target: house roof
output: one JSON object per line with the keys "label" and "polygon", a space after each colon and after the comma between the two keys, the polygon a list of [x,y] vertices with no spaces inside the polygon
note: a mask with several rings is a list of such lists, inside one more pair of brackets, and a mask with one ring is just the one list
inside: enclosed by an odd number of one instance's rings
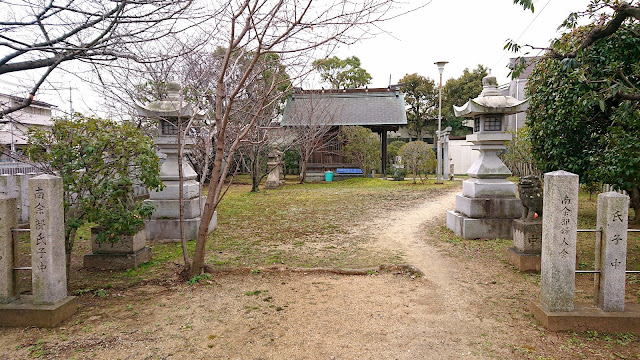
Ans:
{"label": "house roof", "polygon": [[[30,105],[31,106],[41,107],[51,109],[58,107],[54,105],[41,101],[33,99]],[[0,98],[4,97],[12,100],[16,102],[20,102],[24,101],[24,98],[12,95],[0,93]]]}
{"label": "house roof", "polygon": [[404,94],[395,89],[385,88],[369,89],[319,90],[303,90],[297,89],[287,101],[281,123],[282,126],[293,126],[317,124],[324,124],[340,126],[345,125],[376,126],[391,126],[406,125],[407,121],[405,109]]}

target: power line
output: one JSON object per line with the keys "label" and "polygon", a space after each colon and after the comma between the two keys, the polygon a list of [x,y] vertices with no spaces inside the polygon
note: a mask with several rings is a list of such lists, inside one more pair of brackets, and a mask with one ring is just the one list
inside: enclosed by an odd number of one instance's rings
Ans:
{"label": "power line", "polygon": [[[517,42],[527,31],[535,21],[542,13],[546,8],[551,1],[552,0],[548,0],[543,7],[535,16],[518,37],[514,42],[518,43]],[[509,51],[504,51],[502,55],[494,65],[494,67],[496,67]]]}

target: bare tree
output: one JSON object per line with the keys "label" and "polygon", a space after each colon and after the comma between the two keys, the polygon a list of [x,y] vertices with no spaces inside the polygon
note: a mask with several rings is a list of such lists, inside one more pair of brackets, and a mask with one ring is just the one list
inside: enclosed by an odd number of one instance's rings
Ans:
{"label": "bare tree", "polygon": [[[212,96],[215,131],[211,132],[215,139],[215,153],[209,188],[198,233],[191,271],[192,275],[199,274],[203,268],[209,223],[224,193],[224,184],[231,161],[241,142],[256,124],[263,110],[271,106],[284,92],[279,89],[281,83],[273,76],[259,98],[242,105],[250,115],[233,139],[227,139],[227,134],[237,100],[241,99],[247,86],[263,76],[260,59],[266,54],[278,54],[280,62],[289,68],[305,65],[300,61],[309,59],[316,48],[338,42],[352,42],[356,39],[348,36],[348,31],[384,20],[391,8],[392,0],[358,0],[302,1],[290,0],[272,1],[243,0],[219,2],[220,16],[215,20],[221,25],[215,40],[225,48],[216,79],[212,87],[216,91]],[[249,64],[241,69],[238,65],[238,52],[252,55]],[[232,144],[225,153],[227,141]]]}
{"label": "bare tree", "polygon": [[0,75],[29,73],[35,79],[24,92],[26,95],[21,102],[0,109],[0,118],[31,105],[37,92],[52,72],[62,64],[74,60],[85,62],[96,68],[103,64],[110,65],[116,58],[125,58],[140,62],[157,61],[138,51],[141,43],[159,40],[166,36],[182,32],[202,20],[191,6],[193,0],[114,0],[110,1],[92,0],[69,0],[62,2],[51,0],[44,1],[24,0],[22,1],[5,1],[0,7]]}

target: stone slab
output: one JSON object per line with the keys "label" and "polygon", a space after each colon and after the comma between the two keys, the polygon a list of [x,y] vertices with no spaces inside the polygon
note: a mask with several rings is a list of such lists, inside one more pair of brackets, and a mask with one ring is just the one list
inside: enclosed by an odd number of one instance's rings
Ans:
{"label": "stone slab", "polygon": [[473,178],[463,181],[463,195],[470,198],[494,198],[498,197],[515,198],[517,189],[516,184],[505,179],[482,179]]}
{"label": "stone slab", "polygon": [[589,304],[575,303],[573,311],[546,311],[537,300],[530,303],[530,309],[536,319],[547,329],[551,331],[560,331],[573,330],[580,331],[593,330],[601,332],[627,332],[640,333],[640,304],[634,303],[625,303],[625,311],[621,312],[605,312]]}
{"label": "stone slab", "polygon": [[[149,199],[154,200],[177,200],[179,197],[179,181],[164,181],[165,188],[161,191],[149,191]],[[184,199],[192,199],[198,197],[199,193],[199,183],[194,180],[188,180],[183,183],[183,193]]]}
{"label": "stone slab", "polygon": [[97,239],[97,235],[100,230],[97,228],[91,228],[92,253],[113,254],[130,254],[138,251],[146,246],[146,232],[142,229],[132,236],[125,236],[123,235],[119,241],[113,243],[107,242],[100,243]]}
{"label": "stone slab", "polygon": [[145,247],[133,253],[126,254],[120,253],[105,254],[101,253],[90,253],[83,256],[83,267],[88,268],[111,269],[123,270],[136,268],[142,264],[151,260],[153,256],[153,250],[149,247]]}
{"label": "stone slab", "polygon": [[510,264],[520,271],[525,272],[540,272],[541,268],[541,254],[534,254],[524,253],[520,251],[514,247],[511,247],[506,250],[506,255],[508,263]]}
{"label": "stone slab", "polygon": [[[145,226],[147,237],[147,241],[160,242],[180,242],[180,235],[179,220],[173,219],[153,219],[145,221]],[[196,240],[198,228],[200,223],[200,217],[193,219],[185,219],[184,226],[186,241]],[[215,212],[209,225],[208,231],[210,232],[214,230],[217,225],[217,212]]]}
{"label": "stone slab", "polygon": [[0,304],[0,327],[31,327],[29,326],[50,328],[56,326],[73,315],[77,310],[77,298],[74,296],[69,296],[57,303],[45,305],[41,304],[34,304],[32,296],[23,296],[17,300],[8,304]]}
{"label": "stone slab", "polygon": [[[153,205],[156,209],[151,218],[156,219],[166,218],[173,219],[179,219],[179,200],[146,200]],[[198,197],[193,199],[184,199],[184,219],[190,219],[200,217],[200,201]]]}
{"label": "stone slab", "polygon": [[513,221],[513,228],[512,230],[514,242],[514,246],[518,251],[523,253],[540,255],[542,246],[542,222],[541,218],[534,220],[527,220],[517,219]]}
{"label": "stone slab", "polygon": [[474,218],[501,218],[516,219],[521,217],[523,209],[521,201],[516,198],[472,198],[461,195],[456,195],[455,210],[469,217]]}
{"label": "stone slab", "polygon": [[484,218],[476,219],[467,217],[459,212],[453,211],[447,211],[447,227],[454,232],[458,236],[465,239],[471,239],[484,238],[493,239],[497,238],[506,239],[511,239],[512,235],[511,231],[513,219],[506,219]]}

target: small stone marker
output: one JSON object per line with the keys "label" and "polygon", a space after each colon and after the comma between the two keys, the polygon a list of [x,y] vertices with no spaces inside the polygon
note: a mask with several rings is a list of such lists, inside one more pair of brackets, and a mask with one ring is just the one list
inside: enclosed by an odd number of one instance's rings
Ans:
{"label": "small stone marker", "polygon": [[16,212],[16,198],[4,195],[0,195],[0,303],[9,303],[17,298],[17,294],[13,270],[13,248],[12,229],[17,225]]}
{"label": "small stone marker", "polygon": [[577,225],[579,176],[565,171],[556,171],[544,174],[544,201],[543,210],[544,216],[542,238],[541,286],[540,299],[540,306],[547,311],[572,311],[574,307],[575,276]]}
{"label": "small stone marker", "polygon": [[64,234],[64,217],[62,181],[60,177],[49,175],[39,175],[28,180],[30,207],[30,227],[32,263],[32,288],[34,304],[54,304],[63,300],[67,297],[67,288]]}
{"label": "small stone marker", "polygon": [[626,276],[627,236],[629,196],[614,192],[598,194],[598,206],[597,229],[602,230],[596,235],[595,260],[595,269],[601,272],[595,276],[595,305],[602,310],[607,312],[624,311],[625,288]]}

